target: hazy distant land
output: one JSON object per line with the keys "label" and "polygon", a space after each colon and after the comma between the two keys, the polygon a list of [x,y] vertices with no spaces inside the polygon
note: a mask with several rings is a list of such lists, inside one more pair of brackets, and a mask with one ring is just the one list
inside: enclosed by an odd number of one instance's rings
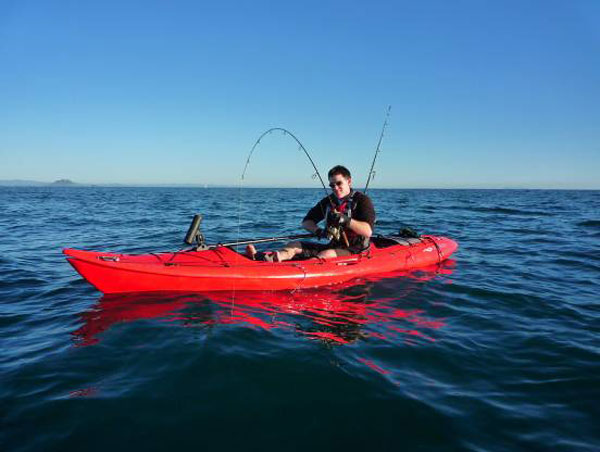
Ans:
{"label": "hazy distant land", "polygon": [[46,182],[30,180],[13,179],[11,180],[0,180],[0,186],[26,187],[61,186],[88,187],[207,187],[228,187],[228,185],[202,184],[201,183],[193,184],[143,184],[107,183],[98,183],[94,184],[88,183],[78,183],[68,179],[59,179],[53,182]]}
{"label": "hazy distant land", "polygon": [[29,180],[15,179],[10,180],[0,180],[0,186],[56,186],[60,185],[60,186],[83,185],[81,184],[77,184],[72,181],[68,179],[60,179],[53,182],[45,182]]}

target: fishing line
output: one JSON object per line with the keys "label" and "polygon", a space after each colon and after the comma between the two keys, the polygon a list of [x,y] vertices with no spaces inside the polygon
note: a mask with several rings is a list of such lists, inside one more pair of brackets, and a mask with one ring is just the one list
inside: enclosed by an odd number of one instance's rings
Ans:
{"label": "fishing line", "polygon": [[390,113],[391,109],[391,105],[389,105],[386,114],[385,119],[380,135],[377,145],[374,157],[372,162],[367,181],[365,186],[364,193],[365,194],[367,193],[368,187],[371,180],[374,175],[374,168],[377,157],[380,151],[380,147],[387,126]]}

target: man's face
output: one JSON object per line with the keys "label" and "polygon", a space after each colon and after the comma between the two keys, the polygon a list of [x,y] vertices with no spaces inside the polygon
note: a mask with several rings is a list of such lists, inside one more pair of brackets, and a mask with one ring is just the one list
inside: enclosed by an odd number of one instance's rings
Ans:
{"label": "man's face", "polygon": [[340,199],[346,196],[350,193],[351,185],[351,178],[346,178],[340,174],[336,174],[329,178],[329,185],[337,198]]}

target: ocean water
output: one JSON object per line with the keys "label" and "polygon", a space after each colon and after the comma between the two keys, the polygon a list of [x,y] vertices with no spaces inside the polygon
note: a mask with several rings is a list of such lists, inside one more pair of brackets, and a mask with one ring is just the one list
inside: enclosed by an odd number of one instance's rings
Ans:
{"label": "ocean water", "polygon": [[61,248],[73,247],[124,252],[146,252],[179,249],[193,213],[204,213],[203,229],[209,242],[301,232],[297,226],[305,212],[323,193],[316,189],[244,189],[240,200],[237,189],[57,187],[1,187],[0,194],[0,447],[1,451],[134,450],[596,450],[600,449],[600,191],[472,190],[370,190],[378,212],[377,233],[392,233],[405,223],[422,232],[448,236],[458,241],[461,249],[440,268],[383,278],[376,276],[342,285],[294,292],[143,294],[103,296],[79,277],[62,256]]}

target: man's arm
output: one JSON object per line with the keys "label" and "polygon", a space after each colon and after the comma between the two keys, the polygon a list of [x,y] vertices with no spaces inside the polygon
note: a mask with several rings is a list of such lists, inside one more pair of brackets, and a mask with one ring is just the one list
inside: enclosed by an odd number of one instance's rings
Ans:
{"label": "man's arm", "polygon": [[319,228],[316,223],[312,220],[308,219],[305,219],[302,223],[302,227],[308,231],[312,233],[315,233]]}
{"label": "man's arm", "polygon": [[302,227],[312,233],[316,232],[320,228],[316,225],[325,218],[326,206],[327,198],[324,198],[315,205],[307,214],[304,218],[302,222]]}
{"label": "man's arm", "polygon": [[359,235],[369,238],[372,236],[372,229],[369,223],[364,221],[361,221],[351,218],[347,228]]}

